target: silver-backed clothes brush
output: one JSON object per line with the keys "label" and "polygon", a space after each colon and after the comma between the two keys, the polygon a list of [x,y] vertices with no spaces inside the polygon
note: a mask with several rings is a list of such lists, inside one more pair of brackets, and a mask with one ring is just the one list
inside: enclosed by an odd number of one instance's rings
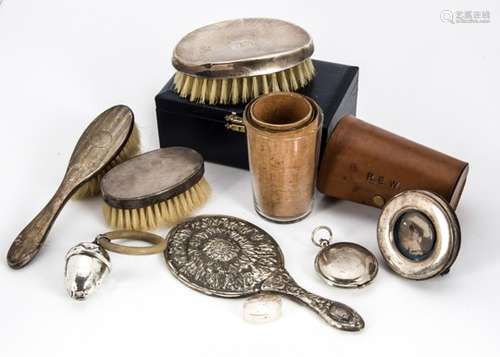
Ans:
{"label": "silver-backed clothes brush", "polygon": [[174,79],[175,91],[182,97],[194,102],[213,104],[235,104],[244,103],[262,94],[273,92],[280,92],[294,91],[305,86],[313,77],[315,72],[311,57],[314,50],[313,42],[309,34],[299,26],[281,20],[265,18],[246,18],[220,22],[200,28],[188,34],[178,43],[173,52],[172,63],[177,71]]}
{"label": "silver-backed clothes brush", "polygon": [[210,194],[210,187],[204,176],[204,161],[201,155],[194,150],[186,147],[169,147],[151,151],[135,157],[115,167],[104,176],[101,182],[101,191],[104,202],[103,210],[106,223],[115,229],[148,231],[163,225],[174,225],[192,215],[193,211],[205,204]]}
{"label": "silver-backed clothes brush", "polygon": [[90,123],[78,141],[71,157],[64,177],[58,189],[50,201],[42,210],[22,231],[13,242],[8,252],[7,258],[9,266],[15,269],[22,268],[36,256],[45,240],[53,223],[69,198],[83,185],[100,173],[119,156],[129,140],[134,129],[134,117],[132,111],[127,106],[119,105],[111,108],[102,113]]}

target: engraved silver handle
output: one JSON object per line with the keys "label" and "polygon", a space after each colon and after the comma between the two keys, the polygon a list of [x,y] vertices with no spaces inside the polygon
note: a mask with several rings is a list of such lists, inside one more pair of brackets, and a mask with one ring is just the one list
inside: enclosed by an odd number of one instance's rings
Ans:
{"label": "engraved silver handle", "polygon": [[54,196],[42,210],[15,239],[10,248],[7,257],[9,266],[15,269],[20,269],[31,261],[39,251],[54,221],[62,208],[73,192],[85,182],[93,177],[98,173],[116,157],[127,141],[131,134],[134,123],[132,111],[127,107],[120,104],[105,111],[91,122],[79,139],[71,157],[64,179]]}
{"label": "engraved silver handle", "polygon": [[313,310],[331,326],[342,330],[351,331],[360,331],[364,326],[364,322],[362,318],[358,313],[348,306],[344,304],[324,298],[309,292],[299,286],[287,272],[282,270],[275,273],[264,281],[261,287],[261,291],[277,293],[288,296],[304,304]]}
{"label": "engraved silver handle", "polygon": [[10,267],[15,269],[19,269],[29,263],[38,252],[46,238],[51,227],[57,216],[70,196],[74,188],[67,184],[65,179],[55,194],[47,204],[38,214],[21,232],[16,238],[9,249],[7,256],[7,260]]}

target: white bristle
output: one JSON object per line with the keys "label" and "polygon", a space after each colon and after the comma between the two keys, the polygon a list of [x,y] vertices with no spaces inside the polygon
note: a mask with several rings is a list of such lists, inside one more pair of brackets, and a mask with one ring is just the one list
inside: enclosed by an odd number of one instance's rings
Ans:
{"label": "white bristle", "polygon": [[295,74],[293,69],[289,69],[288,68],[287,73],[290,83],[290,87],[292,91],[296,91],[299,87]]}
{"label": "white bristle", "polygon": [[311,78],[314,76],[316,71],[315,70],[314,64],[313,64],[312,60],[309,59],[305,61],[307,67],[308,67]]}
{"label": "white bristle", "polygon": [[192,85],[191,93],[191,97],[193,101],[197,101],[200,96],[200,78],[195,76]]}
{"label": "white bristle", "polygon": [[181,72],[176,72],[174,79],[175,87],[178,93],[179,92],[182,90],[183,83],[185,79],[186,75],[185,77]]}
{"label": "white bristle", "polygon": [[252,94],[254,98],[258,97],[260,93],[259,88],[258,82],[258,78],[259,77],[256,76],[252,77]]}
{"label": "white bristle", "polygon": [[309,78],[313,76],[312,75],[310,72],[308,65],[304,62],[303,61],[302,67],[304,71],[305,75],[305,78]]}
{"label": "white bristle", "polygon": [[268,94],[270,92],[269,88],[269,84],[268,79],[266,75],[264,75],[260,78],[262,78],[262,94]]}
{"label": "white bristle", "polygon": [[174,88],[180,96],[194,102],[214,104],[234,104],[245,103],[252,99],[257,97],[262,94],[281,91],[294,91],[305,86],[312,79],[315,74],[315,70],[314,65],[311,59],[307,59],[294,67],[281,71],[267,75],[256,76],[237,78],[216,78],[212,79],[192,76],[181,72],[177,72],[174,78]]}
{"label": "white bristle", "polygon": [[297,79],[298,77],[299,86],[301,87],[305,86],[306,81],[305,76],[305,74],[302,67],[302,64],[294,68],[296,69]]}
{"label": "white bristle", "polygon": [[247,102],[250,97],[250,93],[251,89],[250,87],[248,78],[244,77],[246,78],[242,78],[242,87],[241,98],[242,102]]}
{"label": "white bristle", "polygon": [[208,84],[209,80],[205,78],[205,79],[202,80],[201,91],[199,101],[202,102],[202,103],[207,101],[207,98],[209,94],[208,88]]}
{"label": "white bristle", "polygon": [[240,82],[239,78],[233,78],[231,82],[231,100],[232,104],[238,104],[240,96],[239,83]]}
{"label": "white bristle", "polygon": [[194,79],[194,77],[189,76],[185,76],[187,77],[184,79],[182,88],[179,94],[180,96],[185,98],[189,96],[191,96],[192,82]]}
{"label": "white bristle", "polygon": [[271,91],[274,92],[279,92],[281,91],[280,88],[277,77],[276,73],[273,73],[271,76]]}
{"label": "white bristle", "polygon": [[212,105],[217,103],[218,89],[218,84],[220,81],[216,79],[215,78],[212,82],[210,89],[209,104],[213,104]]}
{"label": "white bristle", "polygon": [[283,71],[279,73],[279,80],[280,90],[283,92],[288,92],[290,91],[287,77],[286,76],[286,71]]}
{"label": "white bristle", "polygon": [[229,97],[228,90],[229,81],[226,79],[222,79],[221,82],[221,91],[219,100],[221,104],[227,104],[228,102]]}

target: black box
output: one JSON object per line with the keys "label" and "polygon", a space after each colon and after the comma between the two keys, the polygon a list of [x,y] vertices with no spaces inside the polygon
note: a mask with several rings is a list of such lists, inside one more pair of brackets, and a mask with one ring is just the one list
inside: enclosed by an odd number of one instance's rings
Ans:
{"label": "black box", "polygon": [[[234,106],[230,105],[209,105],[194,103],[178,96],[173,90],[173,76],[155,98],[160,147],[175,146],[185,146],[190,147],[200,152],[205,160],[239,168],[248,169],[247,147],[245,134],[227,129],[226,124],[229,115],[233,114],[242,115],[245,105]],[[356,109],[358,85],[358,67],[313,60],[316,70],[315,78],[304,88],[298,91],[316,100],[324,112],[324,120],[322,138],[322,149],[326,143],[328,136],[340,118],[348,114],[356,115]]]}

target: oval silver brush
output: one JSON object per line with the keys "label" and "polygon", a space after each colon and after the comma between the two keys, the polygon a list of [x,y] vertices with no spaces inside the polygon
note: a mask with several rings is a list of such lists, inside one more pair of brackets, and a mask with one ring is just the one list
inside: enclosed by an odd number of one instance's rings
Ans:
{"label": "oval silver brush", "polygon": [[115,167],[104,176],[101,182],[101,191],[104,202],[103,210],[106,223],[115,229],[126,230],[147,231],[163,225],[174,225],[192,215],[193,211],[205,204],[210,195],[210,187],[204,176],[204,161],[201,155],[194,150],[186,147],[169,147],[151,151],[135,157]]}
{"label": "oval silver brush", "polygon": [[293,91],[303,87],[313,78],[315,72],[311,57],[314,50],[313,41],[307,32],[299,26],[281,20],[265,18],[246,18],[215,23],[198,29],[188,34],[178,43],[173,52],[172,63],[177,71],[174,80],[175,90],[180,96],[195,102],[211,104],[235,104],[244,103],[262,94]]}
{"label": "oval silver brush", "polygon": [[9,266],[15,269],[22,268],[32,260],[39,251],[54,221],[69,198],[83,185],[97,175],[120,154],[132,134],[134,123],[134,117],[132,111],[127,106],[119,105],[106,110],[91,122],[80,138],[72,154],[64,177],[58,189],[50,201],[42,210],[22,231],[13,242],[8,252],[7,258]]}

